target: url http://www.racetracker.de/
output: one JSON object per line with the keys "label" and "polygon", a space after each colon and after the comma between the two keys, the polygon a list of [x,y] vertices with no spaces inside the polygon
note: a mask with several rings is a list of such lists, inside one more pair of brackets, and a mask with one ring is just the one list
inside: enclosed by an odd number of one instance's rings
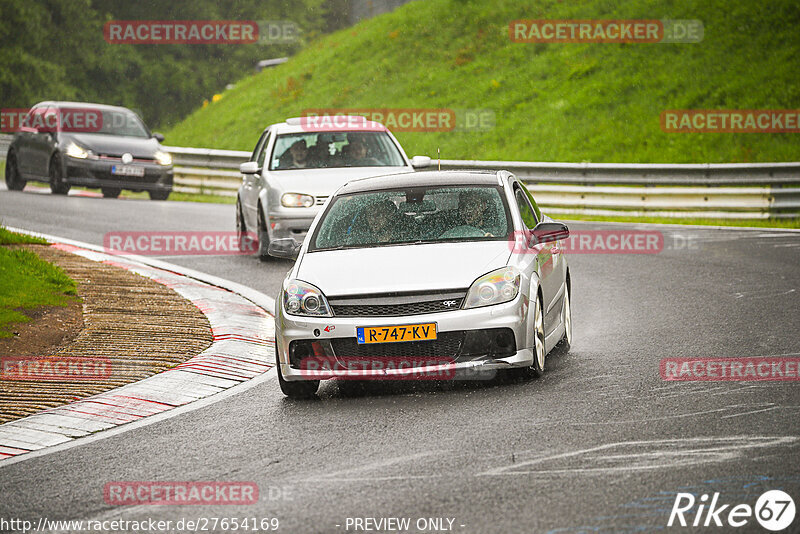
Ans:
{"label": "url http://www.racetracker.de/", "polygon": [[52,520],[44,517],[34,520],[15,518],[0,518],[0,532],[18,532],[24,534],[31,532],[90,532],[113,533],[119,532],[134,533],[170,533],[179,534],[185,532],[220,532],[245,530],[249,532],[274,532],[280,529],[280,521],[276,517],[235,517],[209,517],[183,518],[176,520],[158,520],[150,518],[136,520],[122,519],[90,520]]}

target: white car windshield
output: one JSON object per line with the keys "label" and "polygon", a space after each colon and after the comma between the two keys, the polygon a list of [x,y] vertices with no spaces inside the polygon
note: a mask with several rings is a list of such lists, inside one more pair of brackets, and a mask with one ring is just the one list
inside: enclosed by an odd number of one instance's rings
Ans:
{"label": "white car windshield", "polygon": [[286,134],[277,136],[270,161],[269,170],[287,170],[307,168],[372,167],[393,166],[404,166],[405,162],[399,150],[388,134],[384,132],[306,132],[294,134]]}
{"label": "white car windshield", "polygon": [[356,248],[409,243],[424,243],[454,241],[506,240],[513,228],[505,198],[498,186],[467,186],[445,187],[437,186],[401,190],[372,192],[338,196],[330,204],[317,227],[309,247],[309,251],[345,248]]}

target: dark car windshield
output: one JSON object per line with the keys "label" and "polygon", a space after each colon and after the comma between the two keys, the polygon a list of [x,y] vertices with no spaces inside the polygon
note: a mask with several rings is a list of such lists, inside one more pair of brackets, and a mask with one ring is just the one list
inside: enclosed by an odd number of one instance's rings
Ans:
{"label": "dark car windshield", "polygon": [[150,136],[147,129],[136,114],[127,110],[102,110],[102,125],[97,133],[109,135],[144,138],[149,138]]}
{"label": "dark car windshield", "polygon": [[390,166],[404,166],[405,162],[399,150],[389,135],[385,132],[305,132],[294,134],[286,134],[277,136],[270,161],[269,170],[286,170],[306,168],[373,167]]}
{"label": "dark car windshield", "polygon": [[512,224],[505,198],[498,186],[466,186],[444,187],[437,186],[419,188],[351,194],[336,197],[327,208],[311,240],[309,251],[343,248],[356,248],[409,243],[423,243],[457,241],[506,240],[512,230]]}

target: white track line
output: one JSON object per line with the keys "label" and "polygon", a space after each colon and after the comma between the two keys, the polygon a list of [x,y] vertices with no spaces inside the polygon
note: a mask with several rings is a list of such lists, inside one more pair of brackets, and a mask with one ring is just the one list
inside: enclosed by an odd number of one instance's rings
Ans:
{"label": "white track line", "polygon": [[[199,305],[210,321],[215,339],[209,348],[178,367],[130,384],[10,422],[0,426],[0,446],[28,451],[0,461],[1,467],[109,437],[209,405],[246,390],[272,378],[276,375],[268,370],[274,363],[274,335],[271,318],[264,312],[252,313],[266,308],[270,314],[274,312],[274,300],[259,292],[233,282],[164,262],[132,256],[109,255],[100,247],[75,241],[9,228],[14,231],[41,236],[71,252],[95,261],[110,262],[171,287],[185,298]],[[250,310],[242,313],[243,305]],[[242,326],[248,334],[242,336]]]}

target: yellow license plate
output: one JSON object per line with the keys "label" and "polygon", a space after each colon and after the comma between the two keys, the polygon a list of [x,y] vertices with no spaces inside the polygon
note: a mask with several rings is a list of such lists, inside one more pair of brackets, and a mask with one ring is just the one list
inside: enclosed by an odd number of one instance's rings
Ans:
{"label": "yellow license plate", "polygon": [[357,341],[359,344],[380,343],[387,343],[417,341],[433,340],[437,339],[436,323],[425,323],[423,324],[417,324],[393,326],[369,327],[357,327]]}

